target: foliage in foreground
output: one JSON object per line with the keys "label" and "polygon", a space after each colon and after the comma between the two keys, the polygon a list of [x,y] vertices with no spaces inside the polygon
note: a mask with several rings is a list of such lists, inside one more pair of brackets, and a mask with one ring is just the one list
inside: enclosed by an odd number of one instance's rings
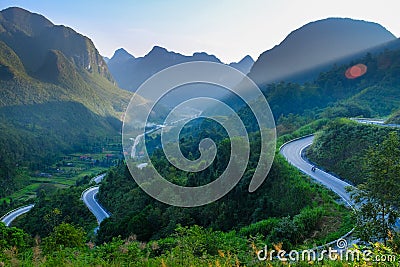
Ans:
{"label": "foliage in foreground", "polygon": [[[259,236],[247,238],[242,237],[233,231],[226,233],[203,228],[198,226],[186,227],[178,226],[174,234],[169,237],[146,243],[137,241],[134,236],[124,239],[118,237],[107,243],[96,246],[92,242],[84,243],[85,233],[80,229],[68,224],[61,224],[55,228],[49,237],[42,240],[38,239],[28,241],[13,243],[14,235],[2,236],[5,245],[1,247],[0,260],[0,266],[283,266],[287,265],[276,258],[272,261],[260,261],[257,256],[257,252],[263,248],[264,244]],[[374,259],[375,255],[386,257],[387,261],[379,266],[398,266],[400,257],[398,244],[392,239],[388,246],[379,243],[371,244],[368,248],[355,246],[352,250],[362,253],[366,249],[370,249],[374,255],[370,257]],[[359,261],[338,261],[326,259],[314,262],[308,261],[291,262],[291,266],[370,266],[370,262],[365,262],[361,257]],[[1,223],[0,228],[1,235],[6,231],[15,232],[23,232],[14,228],[7,228]],[[281,244],[277,244],[272,248],[279,249]],[[27,246],[28,242],[33,245]]]}
{"label": "foliage in foreground", "polygon": [[352,190],[352,197],[360,208],[357,213],[358,217],[357,224],[357,235],[363,240],[370,240],[383,241],[386,245],[388,234],[396,230],[395,224],[399,216],[398,208],[400,203],[399,197],[400,191],[400,164],[398,160],[400,157],[400,140],[397,132],[392,131],[381,144],[369,149],[364,160],[364,166],[366,177],[366,181],[358,186],[357,190]]}

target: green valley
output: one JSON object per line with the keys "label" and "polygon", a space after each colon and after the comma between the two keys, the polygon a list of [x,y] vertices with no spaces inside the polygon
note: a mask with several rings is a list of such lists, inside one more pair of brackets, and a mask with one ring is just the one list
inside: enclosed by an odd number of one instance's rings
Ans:
{"label": "green valley", "polygon": [[[11,8],[0,12],[0,31],[0,126],[1,130],[0,145],[1,149],[0,164],[0,185],[1,183],[0,198],[5,197],[27,186],[24,192],[39,187],[35,173],[45,173],[64,156],[77,152],[84,154],[93,152],[94,147],[107,145],[106,139],[118,136],[120,131],[122,114],[130,99],[130,93],[117,88],[102,58],[98,53],[91,40],[64,26],[56,26],[42,16],[17,8]],[[145,109],[146,101],[137,104]],[[35,52],[30,52],[34,46]]]}
{"label": "green valley", "polygon": [[[0,12],[0,214],[12,219],[0,221],[0,266],[304,266],[398,266],[400,261],[399,206],[400,178],[400,128],[357,122],[358,118],[380,118],[391,124],[400,124],[400,40],[378,23],[341,18],[329,18],[309,23],[294,31],[278,45],[262,53],[255,63],[249,55],[237,63],[225,64],[215,56],[204,52],[196,52],[189,56],[155,45],[147,55],[136,57],[120,47],[110,59],[101,55],[95,44],[102,48],[102,38],[91,39],[69,27],[55,24],[42,15],[17,7],[8,7]],[[196,69],[186,76],[202,86],[184,88],[184,84],[176,85],[169,97],[160,98],[155,106],[152,99],[134,93],[140,84],[158,71],[176,64],[197,60],[211,62],[227,68],[231,66],[246,73],[260,88],[259,96],[242,100],[238,95],[219,94],[215,83],[205,83]],[[159,194],[183,199],[177,186],[201,188],[216,181],[230,165],[231,159],[244,166],[244,173],[225,195],[207,204],[194,207],[167,205],[145,190],[157,182],[152,167],[178,191],[157,184]],[[166,123],[167,113],[185,97],[197,98],[208,90],[218,100],[231,108],[235,116],[218,114],[218,118],[229,126],[233,125],[237,116],[243,122],[250,151],[247,163],[237,154],[246,154],[246,139],[238,133],[232,137],[220,122],[201,104],[180,110]],[[280,257],[289,255],[291,250],[322,255],[327,248],[339,249],[333,254],[370,252],[375,259],[368,263],[365,258],[355,261],[333,259],[327,255],[319,259],[283,261]],[[270,106],[275,123],[262,128],[250,106],[261,106],[265,98],[269,104],[262,112],[268,113]],[[178,168],[179,154],[171,156],[165,150],[175,144],[186,160],[202,170],[192,172]],[[103,3],[90,3],[90,15],[82,6],[78,5],[74,15],[83,24]],[[250,186],[259,166],[272,164],[260,186],[253,191]],[[114,19],[109,9],[101,11],[101,20],[90,21],[106,32]],[[142,46],[141,33],[163,37],[135,24],[128,31]],[[143,134],[131,135],[142,122],[127,111],[128,104],[137,114],[147,114]],[[189,122],[179,131],[177,140],[164,141],[161,136],[176,129],[180,121]],[[157,24],[161,18],[147,14],[124,14],[135,22],[147,17]],[[263,161],[263,146],[271,145],[275,158]],[[198,159],[212,150],[213,146],[218,150],[211,163]],[[116,28],[106,38],[119,44],[123,39]],[[177,77],[169,77],[152,87],[171,85]],[[214,144],[202,147],[202,142],[210,138]],[[239,153],[232,156],[233,146],[239,144]],[[380,256],[388,260],[381,265],[376,263]],[[240,88],[244,80],[239,78],[234,87]],[[203,195],[213,195],[214,191],[207,188]],[[260,138],[268,130],[270,140]],[[198,193],[192,193],[191,199],[201,198]],[[271,251],[283,252],[273,257]],[[145,177],[141,184],[136,176]],[[17,208],[30,204],[27,210]]]}

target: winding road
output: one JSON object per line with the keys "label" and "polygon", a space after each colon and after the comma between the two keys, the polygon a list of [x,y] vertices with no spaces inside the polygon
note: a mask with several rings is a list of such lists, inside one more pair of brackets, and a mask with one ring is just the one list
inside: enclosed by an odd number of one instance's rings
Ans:
{"label": "winding road", "polygon": [[90,183],[95,182],[97,184],[99,184],[106,175],[106,173],[102,174],[101,174],[95,177],[90,180]]}
{"label": "winding road", "polygon": [[[95,216],[99,225],[104,219],[109,217],[111,215],[96,201],[95,197],[99,190],[99,186],[95,186],[87,189],[82,193],[82,200],[84,203]],[[0,219],[1,222],[5,223],[6,226],[10,226],[13,221],[18,217],[30,211],[34,206],[33,204],[27,206],[21,207],[11,211],[2,217]],[[93,178],[90,182],[94,182],[98,185],[107,174],[102,174]]]}
{"label": "winding road", "polygon": [[[305,159],[302,156],[303,151],[313,143],[314,136],[309,136],[291,141],[283,145],[280,149],[280,153],[285,157],[287,161],[300,170],[311,177],[318,182],[330,189],[342,198],[345,203],[351,207],[354,206],[349,194],[345,188],[351,185],[330,174],[318,169],[315,172],[311,171],[312,165]],[[95,186],[89,188],[82,193],[82,200],[96,218],[99,225],[102,221],[111,215],[96,201],[96,195],[99,190],[99,186]],[[1,218],[1,220],[8,226],[19,216],[28,212],[33,208],[34,204],[14,210]],[[104,173],[93,178],[90,182],[100,183],[105,176]]]}
{"label": "winding road", "polygon": [[89,188],[82,193],[82,199],[85,204],[88,208],[94,215],[96,218],[99,225],[105,219],[109,217],[110,217],[109,213],[98,203],[95,197],[99,190],[99,186],[95,186],[90,188]]}
{"label": "winding road", "polygon": [[[314,135],[311,135],[290,141],[281,146],[280,153],[285,157],[288,162],[307,175],[313,178],[317,182],[336,193],[343,200],[345,204],[355,210],[355,205],[345,187],[353,187],[350,184],[332,175],[317,168],[314,172],[311,170],[313,166],[304,156],[304,150],[313,143]],[[314,251],[322,248],[331,247],[340,251],[344,250],[342,249],[337,246],[338,242],[342,240],[346,240],[346,247],[343,249],[347,249],[348,245],[357,243],[359,241],[352,236],[354,229],[338,239],[324,245],[313,248]]]}
{"label": "winding road", "polygon": [[[341,197],[345,204],[354,209],[355,207],[350,195],[345,188],[354,186],[332,175],[317,168],[314,172],[311,170],[313,166],[304,156],[305,149],[311,145],[314,139],[314,135],[311,135],[290,141],[281,146],[280,152],[286,159],[290,163],[301,171],[329,189]],[[111,215],[100,205],[96,199],[96,195],[99,190],[99,186],[94,186],[85,190],[82,194],[82,201],[95,216],[99,225],[102,221]],[[28,212],[34,207],[34,203],[14,210],[1,217],[0,220],[8,226],[19,216]],[[358,123],[365,123],[382,125],[382,121],[373,121],[366,119],[361,120],[357,119]],[[107,174],[102,174],[93,178],[91,181],[99,184],[106,175]]]}
{"label": "winding road", "polygon": [[32,204],[30,205],[18,208],[12,211],[11,211],[2,217],[1,218],[1,222],[3,222],[6,226],[10,226],[12,222],[13,221],[18,217],[30,211],[34,206],[34,204]]}
{"label": "winding road", "polygon": [[313,135],[294,140],[287,143],[283,145],[280,149],[280,153],[285,157],[288,162],[300,170],[304,173],[331,190],[341,197],[345,203],[349,206],[353,208],[354,204],[351,199],[350,194],[346,191],[346,187],[352,187],[350,184],[330,174],[319,169],[316,169],[314,172],[310,169],[314,166],[310,163],[302,156],[305,149],[313,143],[314,137]]}

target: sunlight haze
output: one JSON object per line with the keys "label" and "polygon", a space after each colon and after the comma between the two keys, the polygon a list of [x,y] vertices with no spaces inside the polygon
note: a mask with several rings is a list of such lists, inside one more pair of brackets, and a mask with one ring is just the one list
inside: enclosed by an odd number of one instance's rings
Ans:
{"label": "sunlight haze", "polygon": [[246,55],[251,55],[255,60],[263,52],[277,45],[292,31],[310,22],[330,17],[345,17],[375,22],[381,24],[398,37],[400,33],[400,26],[398,17],[395,13],[398,2],[394,0],[384,1],[347,1],[343,0],[331,1],[319,1],[315,0],[301,1],[275,1],[257,0],[251,1],[227,0],[213,1],[209,0],[195,1],[174,0],[170,1],[155,0],[151,1],[135,1],[123,0],[111,2],[103,0],[99,1],[87,0],[83,1],[7,0],[2,0],[0,4],[0,10],[12,6],[18,6],[33,12],[42,14],[56,24],[66,25],[91,38],[102,55],[111,57],[116,49],[122,47],[136,57],[144,56],[156,45],[164,47],[171,51],[189,55],[194,52],[203,51],[215,55],[223,61],[228,62],[238,61]]}

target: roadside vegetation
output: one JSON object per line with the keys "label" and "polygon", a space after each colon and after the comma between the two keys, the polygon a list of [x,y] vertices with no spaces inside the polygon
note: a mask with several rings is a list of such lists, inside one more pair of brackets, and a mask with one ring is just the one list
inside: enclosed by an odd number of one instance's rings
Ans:
{"label": "roadside vegetation", "polygon": [[398,229],[396,224],[400,214],[398,210],[400,203],[400,165],[398,161],[400,157],[400,141],[398,128],[362,124],[340,118],[330,123],[318,134],[314,143],[308,151],[309,158],[321,166],[355,184],[357,188],[351,189],[352,197],[358,207],[354,216],[356,223],[356,236],[366,242],[381,242],[386,245],[394,240],[400,240]]}
{"label": "roadside vegetation", "polygon": [[[130,236],[124,239],[116,237],[111,241],[101,245],[86,241],[84,229],[63,222],[53,230],[48,237],[42,239],[30,237],[21,230],[14,228],[8,228],[0,223],[0,234],[1,238],[0,247],[0,266],[7,266],[288,266],[288,262],[282,262],[277,259],[260,261],[257,256],[257,252],[265,247],[262,236],[258,235],[247,238],[234,231],[226,232],[215,231],[198,226],[184,227],[178,225],[173,234],[165,238],[146,242],[137,241],[135,236]],[[368,246],[372,253],[371,259],[375,259],[376,255],[385,258],[388,262],[366,262],[362,258],[358,261],[342,261],[326,259],[319,261],[309,261],[291,262],[289,266],[368,266],[372,265],[387,266],[398,266],[400,257],[398,246],[399,242],[391,239],[387,246],[378,243]],[[367,248],[361,247],[356,247],[352,250],[361,252]],[[278,244],[270,249],[280,249],[282,244]]]}
{"label": "roadside vegetation", "polygon": [[312,145],[307,151],[307,157],[312,161],[326,170],[333,173],[355,185],[365,182],[367,177],[364,171],[364,160],[367,156],[369,150],[374,148],[385,140],[391,131],[400,132],[400,129],[380,126],[363,124],[347,119],[340,118],[329,122],[322,130],[318,132]]}

